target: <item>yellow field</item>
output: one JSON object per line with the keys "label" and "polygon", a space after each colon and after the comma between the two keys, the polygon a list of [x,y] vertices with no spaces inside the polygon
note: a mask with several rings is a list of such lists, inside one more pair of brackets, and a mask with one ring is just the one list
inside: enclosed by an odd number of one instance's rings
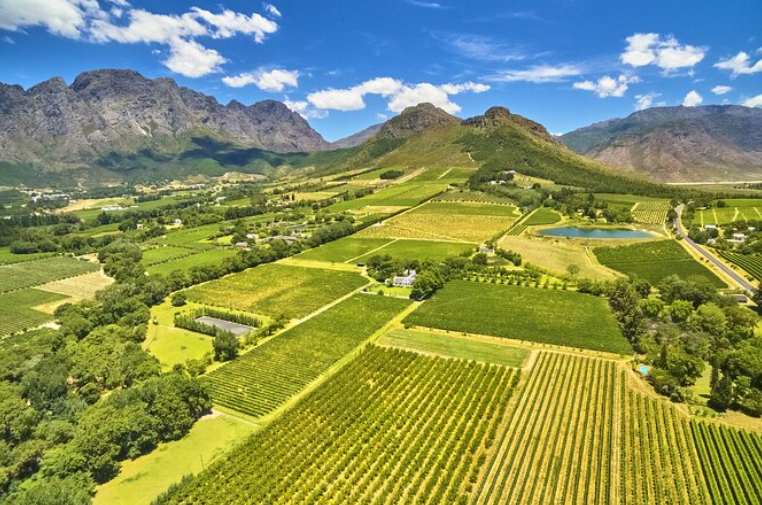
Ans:
{"label": "yellow field", "polygon": [[614,273],[600,264],[591,252],[586,251],[584,246],[555,240],[530,238],[521,236],[506,236],[498,243],[501,248],[518,252],[526,263],[530,263],[545,269],[557,275],[566,275],[570,264],[577,265],[580,269],[578,276],[599,280],[607,280],[617,277]]}
{"label": "yellow field", "polygon": [[96,292],[112,284],[115,281],[100,271],[90,273],[49,283],[36,287],[36,289],[64,295],[79,300],[94,298]]}
{"label": "yellow field", "polygon": [[370,227],[361,232],[356,236],[379,238],[413,238],[460,241],[475,243],[483,242],[508,229],[515,220],[515,218],[503,216],[466,215],[416,214],[411,213],[394,218],[380,226]]}

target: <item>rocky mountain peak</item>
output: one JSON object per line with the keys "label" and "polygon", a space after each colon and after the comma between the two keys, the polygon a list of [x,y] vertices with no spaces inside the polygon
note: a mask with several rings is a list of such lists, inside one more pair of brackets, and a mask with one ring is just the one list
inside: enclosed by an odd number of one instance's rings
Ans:
{"label": "rocky mountain peak", "polygon": [[387,121],[381,128],[378,134],[380,138],[406,138],[426,129],[461,124],[462,120],[429,103],[422,103],[417,105],[406,108],[397,116]]}
{"label": "rocky mountain peak", "polygon": [[512,114],[507,108],[500,106],[495,106],[488,109],[484,114],[470,118],[464,121],[464,125],[473,126],[479,128],[493,128],[511,125],[518,126],[527,130],[546,141],[552,142],[556,142],[543,125],[517,114]]}

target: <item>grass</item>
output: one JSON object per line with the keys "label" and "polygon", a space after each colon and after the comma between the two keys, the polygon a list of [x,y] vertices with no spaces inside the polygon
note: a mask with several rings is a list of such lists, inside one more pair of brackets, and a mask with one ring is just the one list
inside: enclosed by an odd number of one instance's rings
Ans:
{"label": "grass", "polygon": [[624,354],[631,352],[631,346],[622,335],[605,299],[573,292],[477,283],[466,281],[453,281],[405,319],[405,323],[446,330],[471,333]]}
{"label": "grass", "polygon": [[209,383],[215,403],[252,416],[262,416],[270,413],[300,391],[337,361],[359,346],[409,305],[410,301],[395,298],[358,294],[338,304],[277,336],[211,373]]}
{"label": "grass", "polygon": [[192,254],[193,251],[186,248],[171,246],[166,246],[162,247],[157,247],[144,251],[143,254],[142,260],[145,265],[150,265],[174,259]]}
{"label": "grass", "polygon": [[375,252],[369,253],[360,258],[356,258],[358,262],[366,261],[371,257],[375,255],[388,255],[395,259],[408,260],[416,259],[422,261],[426,260],[441,261],[448,257],[461,255],[465,253],[475,252],[474,245],[452,242],[448,242],[424,240],[397,240]]}
{"label": "grass", "polygon": [[151,274],[169,275],[172,271],[179,270],[187,273],[191,268],[212,265],[220,265],[224,259],[233,257],[238,253],[234,250],[230,249],[212,249],[209,250],[167,261],[148,266],[146,270]]}
{"label": "grass", "polygon": [[19,263],[43,258],[51,256],[53,254],[51,253],[17,254],[12,254],[9,247],[0,247],[0,265]]}
{"label": "grass", "polygon": [[94,500],[94,505],[150,505],[155,498],[162,493],[172,484],[180,481],[183,476],[189,474],[196,474],[227,453],[238,443],[242,441],[255,430],[256,426],[243,420],[227,415],[199,419],[183,439],[162,444],[148,454],[124,463],[118,477],[98,488]]}
{"label": "grass", "polygon": [[99,266],[91,262],[84,261],[69,257],[55,257],[39,260],[0,266],[0,293],[30,287],[99,270]]}
{"label": "grass", "polygon": [[671,239],[661,241],[647,242],[615,247],[600,247],[594,249],[595,254],[604,265],[629,275],[641,278],[653,284],[657,284],[664,278],[671,275],[677,275],[683,278],[702,277],[718,287],[726,287],[725,283],[704,266],[697,261],[679,244]]}
{"label": "grass", "polygon": [[337,262],[345,262],[351,259],[361,256],[390,242],[388,239],[366,239],[350,237],[346,237],[336,241],[330,242],[319,247],[308,250],[295,257],[301,259],[314,261]]}
{"label": "grass", "polygon": [[187,291],[189,300],[209,305],[273,316],[283,314],[290,318],[303,317],[358,288],[366,284],[367,280],[358,273],[316,268],[308,268],[275,264],[268,264],[191,288]]}
{"label": "grass", "polygon": [[588,254],[583,245],[555,239],[544,239],[515,236],[506,236],[498,244],[503,249],[512,250],[521,254],[524,261],[545,269],[554,274],[560,276],[566,275],[569,265],[575,265],[580,268],[579,277],[601,280],[615,279],[615,274],[600,265],[592,254]]}
{"label": "grass", "polygon": [[548,225],[557,223],[561,220],[561,216],[553,210],[545,207],[539,208],[522,223],[523,225],[530,226]]}
{"label": "grass", "polygon": [[432,354],[442,357],[468,360],[514,367],[521,367],[530,351],[526,349],[507,345],[500,343],[489,342],[460,337],[406,329],[393,329],[383,335],[376,343],[378,345],[403,349],[428,354]]}

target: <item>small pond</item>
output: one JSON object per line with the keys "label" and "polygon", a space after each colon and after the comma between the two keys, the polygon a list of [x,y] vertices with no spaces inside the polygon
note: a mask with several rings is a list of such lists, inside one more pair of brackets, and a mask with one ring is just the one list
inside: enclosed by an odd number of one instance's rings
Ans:
{"label": "small pond", "polygon": [[578,238],[589,239],[631,239],[652,238],[656,235],[646,231],[627,229],[595,228],[573,227],[559,227],[540,230],[539,233],[545,236]]}

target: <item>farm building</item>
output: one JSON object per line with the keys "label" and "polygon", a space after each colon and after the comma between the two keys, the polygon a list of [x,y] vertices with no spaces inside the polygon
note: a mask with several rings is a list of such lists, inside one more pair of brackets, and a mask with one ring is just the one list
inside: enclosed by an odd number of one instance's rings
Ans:
{"label": "farm building", "polygon": [[417,277],[416,270],[407,270],[404,276],[397,276],[393,277],[392,281],[392,285],[396,287],[411,287]]}
{"label": "farm building", "polygon": [[710,230],[711,229],[717,229],[717,225],[715,224],[705,224],[704,227],[704,229]]}
{"label": "farm building", "polygon": [[101,207],[101,211],[107,212],[120,211],[124,208],[118,205],[110,205],[108,206]]}
{"label": "farm building", "polygon": [[483,244],[479,246],[479,252],[481,253],[490,254],[494,254],[494,248],[486,244]]}

